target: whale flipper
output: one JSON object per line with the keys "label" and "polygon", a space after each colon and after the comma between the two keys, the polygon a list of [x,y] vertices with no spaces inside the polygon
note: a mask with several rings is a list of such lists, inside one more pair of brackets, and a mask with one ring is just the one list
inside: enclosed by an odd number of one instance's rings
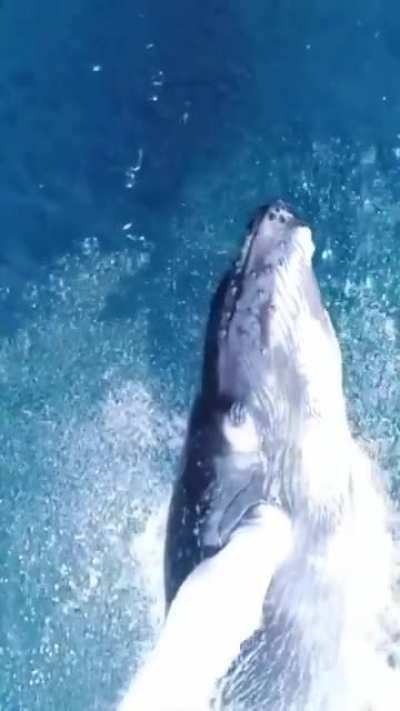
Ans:
{"label": "whale flipper", "polygon": [[[185,579],[172,600],[163,630],[155,648],[124,699],[118,711],[209,711],[217,680],[222,677],[240,651],[241,643],[253,634],[262,621],[265,592],[275,572],[290,553],[293,543],[291,526],[288,516],[279,508],[264,503],[252,508],[232,534],[227,544],[213,556],[202,561]],[[270,549],[264,566],[260,566],[259,561],[266,549]],[[210,638],[216,641],[210,645]],[[275,543],[271,549],[271,539]]]}

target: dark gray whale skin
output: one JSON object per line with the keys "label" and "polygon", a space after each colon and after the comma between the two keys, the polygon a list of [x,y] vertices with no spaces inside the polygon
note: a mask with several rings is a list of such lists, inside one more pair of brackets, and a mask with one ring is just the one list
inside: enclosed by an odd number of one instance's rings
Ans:
{"label": "dark gray whale skin", "polygon": [[[274,273],[288,255],[294,230],[303,224],[288,206],[279,201],[259,209],[250,224],[240,256],[222,280],[212,300],[206,332],[201,386],[190,416],[180,473],[175,484],[169,510],[165,549],[165,590],[167,609],[184,580],[203,559],[217,553],[226,543],[237,526],[252,520],[256,505],[267,498],[268,460],[263,451],[263,441],[271,433],[270,411],[262,394],[265,369],[268,365],[268,315],[274,311]],[[224,421],[234,428],[239,426],[249,417],[259,436],[260,445],[249,451],[235,451],[224,431]],[[263,220],[267,227],[262,232],[257,229]]]}

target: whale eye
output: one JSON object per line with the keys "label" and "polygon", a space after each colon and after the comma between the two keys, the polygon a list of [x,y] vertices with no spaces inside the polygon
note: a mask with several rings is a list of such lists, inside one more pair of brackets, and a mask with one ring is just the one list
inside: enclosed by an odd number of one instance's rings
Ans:
{"label": "whale eye", "polygon": [[259,450],[260,442],[258,432],[254,420],[248,412],[245,406],[241,403],[234,403],[231,407],[227,415],[224,416],[222,422],[222,432],[227,444],[234,452],[249,453],[254,452]]}
{"label": "whale eye", "polygon": [[243,424],[246,418],[246,409],[243,403],[238,402],[234,402],[231,406],[229,410],[229,415],[230,421],[236,428]]}

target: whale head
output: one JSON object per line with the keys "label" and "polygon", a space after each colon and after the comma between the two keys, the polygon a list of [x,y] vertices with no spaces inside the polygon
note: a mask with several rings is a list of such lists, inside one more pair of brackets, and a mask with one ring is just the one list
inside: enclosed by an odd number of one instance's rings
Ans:
{"label": "whale head", "polygon": [[307,410],[331,408],[335,397],[341,407],[342,379],[340,349],[329,317],[322,303],[319,288],[313,272],[312,259],[314,248],[311,230],[288,205],[280,201],[258,209],[250,224],[239,257],[222,282],[215,298],[207,347],[210,352],[210,339],[213,339],[213,360],[205,363],[206,388],[212,384],[220,402],[240,402],[261,413],[263,432],[275,430],[286,439],[293,416]]}

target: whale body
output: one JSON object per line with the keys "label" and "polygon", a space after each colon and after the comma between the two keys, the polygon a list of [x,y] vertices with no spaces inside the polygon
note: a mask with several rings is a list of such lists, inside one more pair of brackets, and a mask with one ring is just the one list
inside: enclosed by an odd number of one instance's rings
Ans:
{"label": "whale body", "polygon": [[[294,450],[299,439],[299,431],[312,413],[320,410],[346,434],[342,388],[340,350],[328,315],[322,304],[317,283],[312,270],[311,259],[314,248],[310,230],[282,202],[258,210],[252,222],[239,259],[221,282],[211,306],[206,338],[201,389],[192,411],[185,447],[183,470],[176,484],[169,514],[165,559],[166,600],[169,605],[183,580],[200,561],[221,549],[248,512],[261,501],[269,501],[271,489],[282,508],[288,508],[287,496],[292,496],[293,472],[281,459],[298,456]],[[285,469],[290,469],[287,484],[283,482]]]}
{"label": "whale body", "polygon": [[[221,281],[210,306],[199,392],[190,415],[181,467],[170,502],[165,545],[165,590],[167,617],[157,645],[123,701],[119,711],[205,711],[212,708],[251,711],[364,711],[371,697],[363,682],[355,683],[354,657],[367,658],[379,635],[376,621],[385,607],[390,586],[391,541],[387,531],[385,500],[377,489],[372,466],[351,436],[343,390],[341,353],[333,325],[324,306],[312,266],[314,246],[310,229],[283,201],[259,208],[250,224],[238,258]],[[373,595],[359,603],[360,585],[369,585],[373,565],[380,578]],[[367,530],[373,543],[367,561],[359,555]]]}

